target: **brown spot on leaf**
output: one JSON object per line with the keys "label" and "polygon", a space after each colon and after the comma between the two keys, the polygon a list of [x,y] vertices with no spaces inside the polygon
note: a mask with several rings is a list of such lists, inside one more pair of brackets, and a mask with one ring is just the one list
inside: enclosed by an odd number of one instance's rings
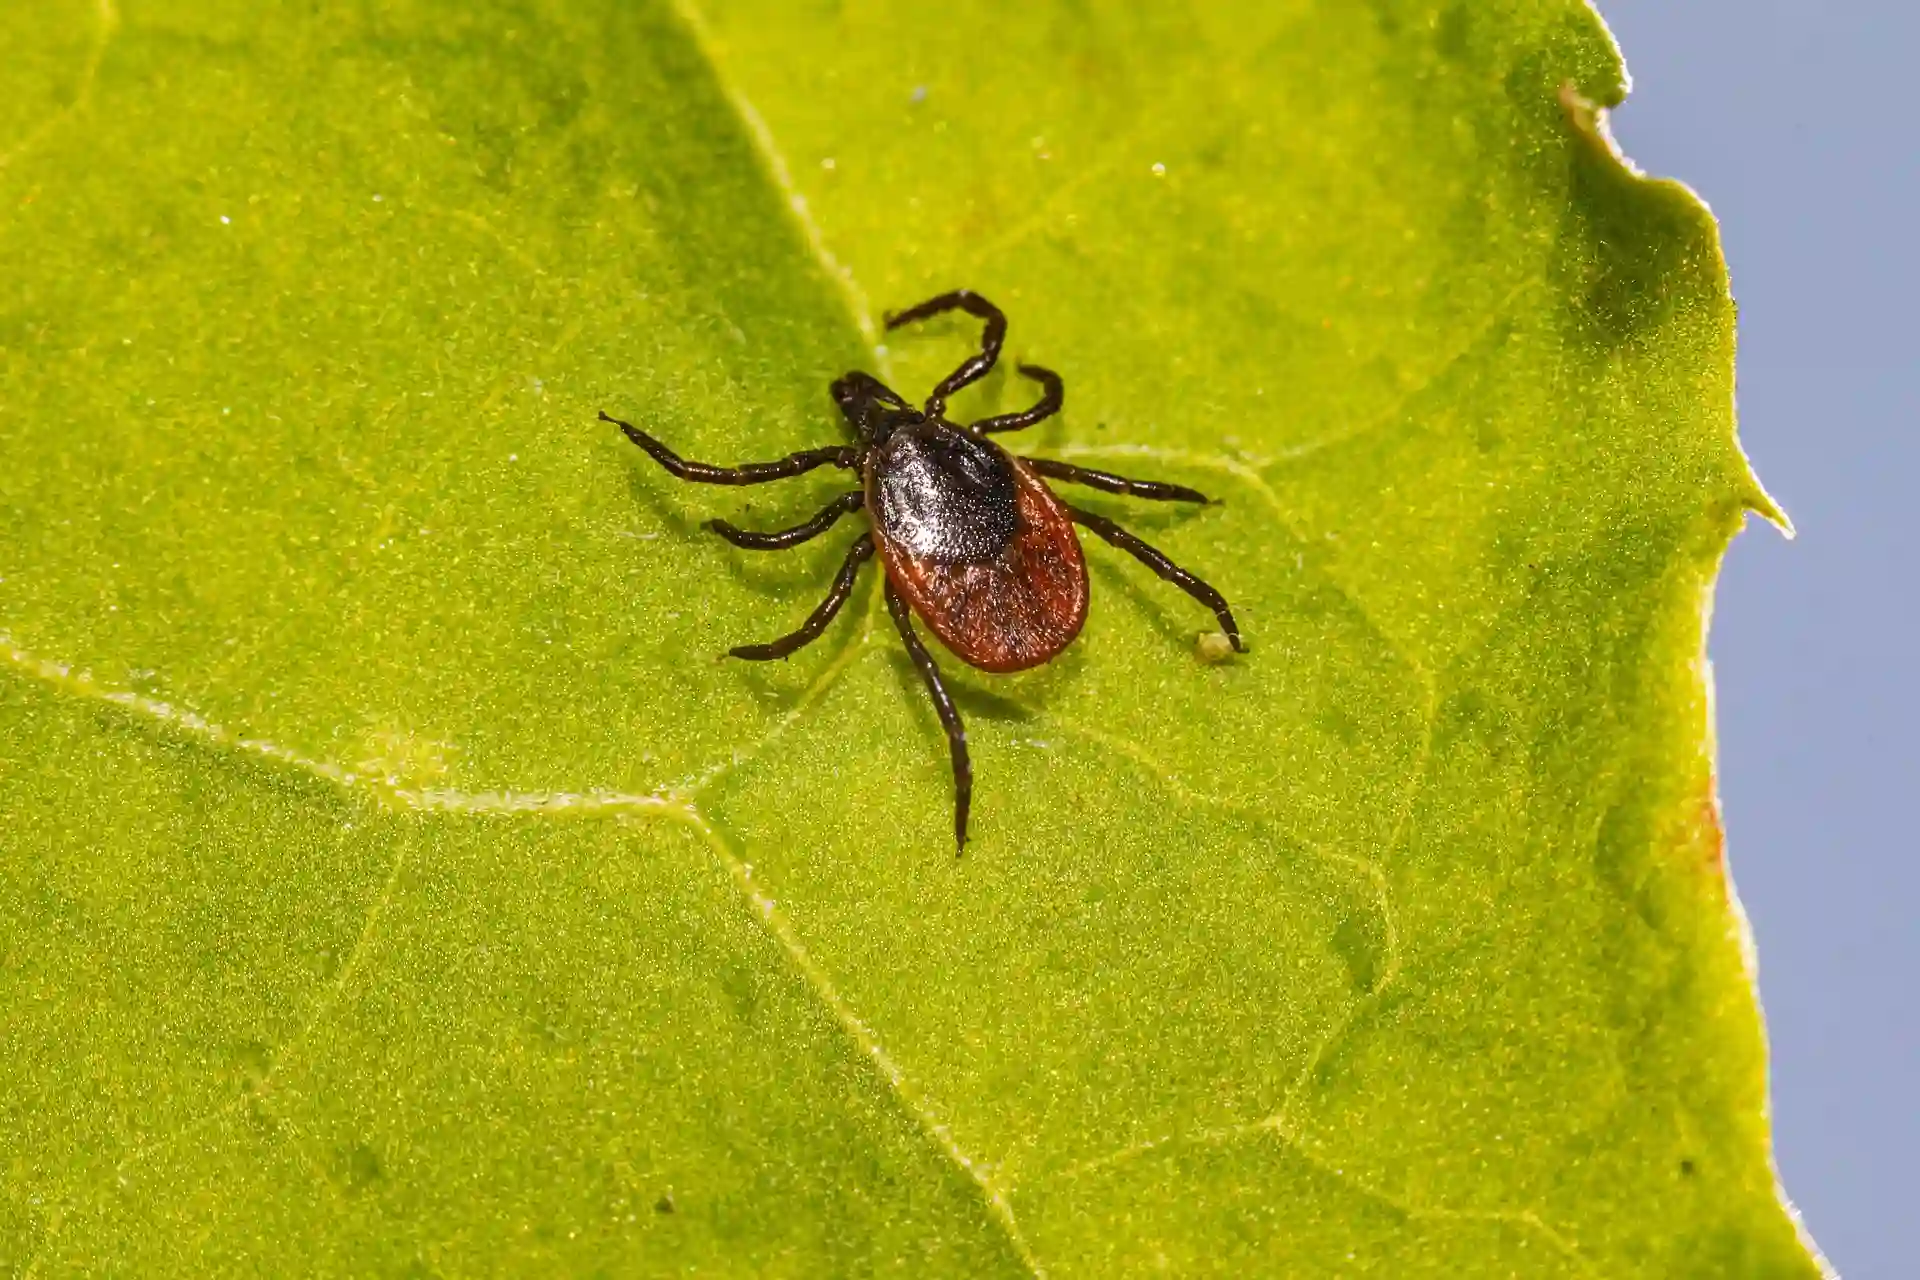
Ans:
{"label": "brown spot on leaf", "polygon": [[1704,771],[1689,786],[1670,832],[1669,843],[1676,856],[1717,874],[1724,858],[1724,837],[1715,777],[1711,771]]}
{"label": "brown spot on leaf", "polygon": [[1695,827],[1697,834],[1697,847],[1703,860],[1717,870],[1723,863],[1725,842],[1715,781],[1710,772],[1705,778],[1701,793],[1696,799]]}
{"label": "brown spot on leaf", "polygon": [[373,1187],[384,1179],[385,1173],[377,1155],[370,1146],[361,1143],[339,1152],[338,1162],[346,1189],[356,1193],[363,1192]]}

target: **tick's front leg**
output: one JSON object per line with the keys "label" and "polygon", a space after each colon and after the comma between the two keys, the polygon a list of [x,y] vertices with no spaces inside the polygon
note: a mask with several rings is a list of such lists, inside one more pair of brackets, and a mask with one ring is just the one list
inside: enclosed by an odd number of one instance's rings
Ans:
{"label": "tick's front leg", "polygon": [[631,424],[612,417],[601,410],[600,419],[620,427],[630,440],[646,452],[675,477],[688,481],[724,485],[751,485],[788,478],[828,465],[850,468],[854,465],[855,449],[839,446],[800,451],[776,461],[745,464],[737,467],[724,467],[683,459],[661,442]]}

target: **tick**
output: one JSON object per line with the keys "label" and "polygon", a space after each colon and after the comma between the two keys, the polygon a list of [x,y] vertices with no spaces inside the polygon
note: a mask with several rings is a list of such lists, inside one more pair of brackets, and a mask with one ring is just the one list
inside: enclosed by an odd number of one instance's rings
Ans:
{"label": "tick", "polygon": [[857,473],[860,482],[809,519],[787,529],[757,533],[714,519],[706,526],[739,548],[785,550],[819,536],[847,514],[866,509],[871,529],[853,541],[827,595],[795,632],[767,643],[731,648],[730,656],[753,661],[783,659],[819,637],[844,605],[864,564],[878,552],[884,568],[887,609],[931,696],[949,743],[955,786],[954,829],[958,849],[965,850],[973,778],[963,725],[935,662],[911,621],[914,613],[960,661],[990,673],[1013,672],[1043,664],[1062,651],[1080,632],[1088,609],[1088,578],[1074,523],[1130,554],[1212,610],[1232,650],[1245,651],[1228,602],[1217,590],[1111,520],[1061,501],[1046,484],[1049,479],[1136,498],[1205,504],[1208,497],[1182,485],[1133,479],[1055,460],[1011,455],[988,437],[1027,428],[1060,412],[1064,397],[1062,378],[1048,369],[1022,363],[1017,370],[1042,390],[1033,407],[961,425],[946,417],[947,399],[994,368],[1008,327],[1003,311],[975,292],[956,289],[887,317],[887,330],[957,309],[985,322],[980,349],[940,382],[919,410],[868,373],[853,371],[832,382],[830,391],[851,429],[855,443],[804,450],[778,460],[725,468],[684,459],[640,428],[600,413],[681,481],[745,486],[790,478],[828,465]]}

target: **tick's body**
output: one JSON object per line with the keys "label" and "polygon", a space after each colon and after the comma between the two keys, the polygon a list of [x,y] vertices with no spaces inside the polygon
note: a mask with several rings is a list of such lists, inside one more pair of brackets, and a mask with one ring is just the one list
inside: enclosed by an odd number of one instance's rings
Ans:
{"label": "tick's body", "polygon": [[866,473],[866,498],[888,580],[947,647],[967,663],[990,672],[1015,672],[1046,662],[1074,640],[1085,619],[1088,600],[1087,572],[1068,511],[1029,469],[990,442],[943,423],[925,422],[900,429],[877,452]]}
{"label": "tick's body", "polygon": [[732,656],[757,660],[785,657],[820,635],[847,599],[861,565],[878,549],[886,575],[888,608],[934,700],[949,739],[956,783],[955,835],[964,847],[972,776],[963,729],[935,665],[911,624],[911,609],[959,659],[988,672],[1014,672],[1044,663],[1065,648],[1081,631],[1088,605],[1088,577],[1073,524],[1079,523],[1129,553],[1213,609],[1232,648],[1243,649],[1230,608],[1218,593],[1109,520],[1060,502],[1042,476],[1138,497],[1205,503],[1204,495],[1182,486],[1132,480],[1051,460],[1013,457],[986,436],[1025,427],[1057,413],[1064,397],[1060,378],[1048,370],[1022,364],[1019,371],[1044,387],[1034,408],[961,426],[945,419],[946,399],[993,368],[1007,325],[1000,310],[965,289],[938,296],[888,319],[889,328],[949,310],[962,309],[986,321],[981,350],[947,377],[919,411],[867,373],[853,372],[833,382],[831,391],[858,440],[853,446],[807,450],[775,462],[724,468],[684,460],[640,429],[602,414],[678,478],[716,484],[753,484],[784,478],[829,465],[857,471],[863,484],[792,529],[762,535],[713,520],[709,526],[739,547],[780,550],[814,537],[851,511],[867,508],[873,530],[854,541],[828,595],[798,631],[771,643],[733,648]]}

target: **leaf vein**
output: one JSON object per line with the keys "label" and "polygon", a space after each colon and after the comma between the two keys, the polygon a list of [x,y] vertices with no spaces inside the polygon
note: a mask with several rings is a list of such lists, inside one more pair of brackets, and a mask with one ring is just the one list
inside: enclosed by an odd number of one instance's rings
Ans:
{"label": "leaf vein", "polygon": [[[1287,533],[1304,546],[1311,541],[1293,522],[1279,494],[1258,468],[1271,463],[1250,457],[1117,443],[1102,443],[1093,445],[1067,446],[1055,451],[1064,458],[1118,456],[1143,458],[1168,464],[1214,470],[1240,481],[1268,506]],[[1430,706],[1435,683],[1424,663],[1409,650],[1402,640],[1377,621],[1359,593],[1335,574],[1322,567],[1317,570],[1353,608],[1370,631],[1415,675],[1426,689]]]}
{"label": "leaf vein", "polygon": [[666,794],[637,795],[592,788],[582,792],[494,790],[472,792],[449,788],[406,786],[399,776],[352,768],[314,757],[270,741],[233,732],[187,708],[102,684],[88,671],[66,662],[39,657],[19,646],[8,632],[0,629],[0,664],[82,699],[103,702],[152,721],[201,745],[254,756],[351,790],[362,789],[387,807],[405,810],[462,814],[591,814],[625,811],[683,817],[691,811],[685,799]]}
{"label": "leaf vein", "polygon": [[672,0],[672,7],[728,101],[742,121],[798,225],[813,256],[840,293],[865,342],[871,348],[877,345],[879,332],[867,296],[848,267],[832,251],[769,126],[745,94],[720,73],[720,59],[715,55],[711,31],[691,0]]}
{"label": "leaf vein", "polygon": [[692,825],[699,831],[746,904],[788,958],[805,983],[886,1084],[892,1097],[935,1145],[977,1187],[990,1220],[998,1226],[1021,1261],[1035,1278],[1044,1278],[1046,1271],[1021,1232],[1010,1198],[987,1164],[961,1147],[951,1128],[931,1099],[887,1051],[875,1032],[840,992],[823,965],[811,955],[787,914],[754,882],[752,871],[714,826],[695,813]]}
{"label": "leaf vein", "polygon": [[1410,405],[1473,355],[1498,324],[1514,314],[1517,305],[1529,290],[1548,283],[1543,275],[1525,274],[1516,282],[1496,305],[1448,351],[1444,352],[1430,370],[1394,399],[1391,405],[1360,424],[1284,448],[1257,463],[1262,469],[1277,468],[1365,437],[1393,425],[1401,419]]}
{"label": "leaf vein", "polygon": [[119,25],[120,16],[113,0],[95,0],[96,27],[83,64],[73,100],[31,130],[10,151],[0,152],[0,172],[4,172],[17,160],[33,151],[64,124],[84,112],[90,104],[98,73],[105,51]]}
{"label": "leaf vein", "polygon": [[[1302,1066],[1284,1097],[1274,1120],[1276,1124],[1291,1125],[1294,1108],[1329,1052],[1344,1040],[1361,1018],[1381,1003],[1403,971],[1399,929],[1396,918],[1390,912],[1385,916],[1386,954],[1381,981],[1342,1012]],[[1427,705],[1420,746],[1409,768],[1408,779],[1394,825],[1382,849],[1387,857],[1399,846],[1414,803],[1423,784],[1431,754],[1436,696],[1430,682],[1427,687]],[[1390,903],[1391,885],[1383,870],[1376,864],[1367,863],[1370,874],[1376,877],[1375,886],[1383,901]]]}
{"label": "leaf vein", "polygon": [[[213,1126],[245,1105],[249,1099],[244,1095],[226,1102],[169,1133],[138,1142],[115,1164],[102,1185],[123,1180],[130,1170]],[[21,1280],[30,1280],[37,1275],[42,1264],[52,1253],[64,1228],[68,1215],[80,1189],[76,1182],[64,1188],[52,1200],[49,1210],[49,1221],[38,1247],[21,1274]]]}
{"label": "leaf vein", "polygon": [[1318,1171],[1362,1195],[1413,1220],[1436,1221],[1490,1222],[1521,1226],[1551,1244],[1586,1275],[1599,1275],[1574,1241],[1532,1209],[1461,1209],[1423,1204],[1388,1191],[1334,1162],[1286,1128],[1278,1115],[1250,1123],[1209,1128],[1147,1140],[1074,1165],[1063,1171],[1063,1178],[1077,1178],[1132,1161],[1157,1150],[1183,1146],[1227,1147],[1250,1141],[1276,1140]]}
{"label": "leaf vein", "polygon": [[[1135,743],[1048,711],[1044,718],[1049,723],[1123,757],[1183,802],[1214,808],[1275,826],[1280,826],[1273,813],[1250,804],[1198,790],[1183,781],[1170,768]],[[1319,858],[1354,871],[1367,880],[1375,898],[1375,909],[1381,918],[1386,952],[1384,987],[1400,970],[1399,932],[1388,881],[1378,864],[1367,858],[1329,848],[1289,829],[1285,834]]]}
{"label": "leaf vein", "polygon": [[663,789],[666,795],[685,797],[690,800],[701,795],[741,766],[750,763],[814,709],[865,650],[873,633],[876,593],[866,586],[866,597],[859,609],[860,624],[851,638],[824,666],[793,707],[771,728],[754,742],[734,749],[726,759],[713,764],[699,774]]}

